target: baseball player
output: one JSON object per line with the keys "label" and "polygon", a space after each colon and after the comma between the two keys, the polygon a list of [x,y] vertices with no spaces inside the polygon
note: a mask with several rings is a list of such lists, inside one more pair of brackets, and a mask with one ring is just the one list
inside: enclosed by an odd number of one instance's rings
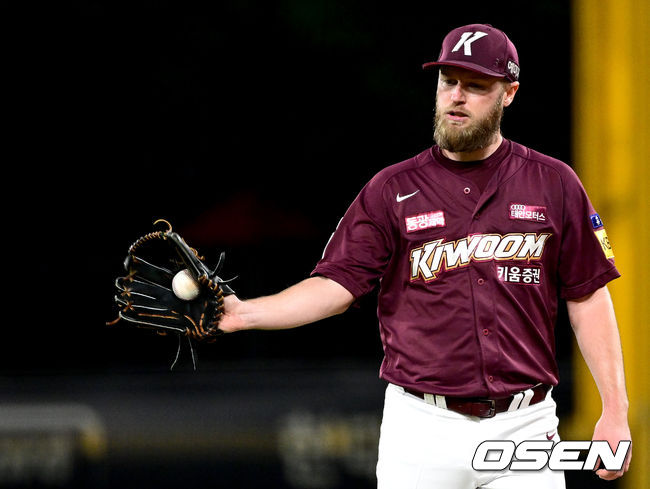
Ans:
{"label": "baseball player", "polygon": [[[384,356],[379,375],[387,384],[377,466],[378,488],[565,488],[562,471],[479,471],[471,466],[478,444],[486,440],[560,440],[552,389],[558,382],[554,333],[559,297],[566,300],[571,324],[602,399],[602,413],[592,438],[608,441],[615,450],[620,440],[631,440],[627,419],[627,401],[620,340],[607,283],[619,276],[604,227],[575,173],[564,163],[501,136],[500,117],[517,95],[520,71],[517,50],[505,33],[489,25],[475,24],[453,29],[444,39],[438,60],[424,64],[424,69],[437,71],[434,146],[407,160],[383,169],[365,186],[344,215],[310,277],[275,295],[242,301],[234,295],[226,298],[226,314],[219,327],[225,331],[292,328],[344,312],[357,300],[378,286],[378,317]],[[605,480],[620,477],[629,467],[630,451],[622,471],[597,470],[596,474]]]}

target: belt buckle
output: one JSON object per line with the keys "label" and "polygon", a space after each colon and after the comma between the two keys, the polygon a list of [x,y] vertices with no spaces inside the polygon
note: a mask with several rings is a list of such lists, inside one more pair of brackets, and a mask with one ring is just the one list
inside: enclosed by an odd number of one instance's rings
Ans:
{"label": "belt buckle", "polygon": [[490,409],[489,409],[487,417],[489,418],[493,418],[496,414],[496,402],[494,399],[490,399],[492,400],[489,400],[490,404]]}
{"label": "belt buckle", "polygon": [[493,399],[482,399],[478,401],[482,404],[489,404],[489,408],[487,412],[488,413],[484,413],[481,409],[481,413],[475,415],[482,418],[493,418],[496,414],[496,401]]}

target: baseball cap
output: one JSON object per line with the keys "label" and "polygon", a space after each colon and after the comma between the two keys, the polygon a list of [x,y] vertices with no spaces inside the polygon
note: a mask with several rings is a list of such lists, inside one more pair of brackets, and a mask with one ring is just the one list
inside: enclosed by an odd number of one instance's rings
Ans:
{"label": "baseball cap", "polygon": [[447,34],[443,41],[441,50],[437,61],[427,62],[422,67],[426,70],[436,66],[454,66],[464,68],[487,75],[505,78],[511,81],[518,81],[520,72],[518,55],[514,45],[504,32],[488,24],[472,24],[456,28]]}

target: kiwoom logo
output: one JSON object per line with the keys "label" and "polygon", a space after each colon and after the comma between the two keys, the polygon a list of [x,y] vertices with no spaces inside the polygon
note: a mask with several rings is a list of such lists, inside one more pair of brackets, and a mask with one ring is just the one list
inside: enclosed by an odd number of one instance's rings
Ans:
{"label": "kiwoom logo", "polygon": [[[615,453],[610,447],[607,441],[560,441],[555,444],[552,440],[525,441],[516,446],[512,440],[493,440],[483,442],[478,446],[472,461],[472,466],[475,470],[484,471],[499,471],[508,468],[514,471],[533,471],[540,470],[547,466],[552,470],[596,470],[599,459],[606,470],[614,471],[621,470],[631,445],[631,440],[620,441]],[[583,451],[588,451],[584,461],[579,459]]]}

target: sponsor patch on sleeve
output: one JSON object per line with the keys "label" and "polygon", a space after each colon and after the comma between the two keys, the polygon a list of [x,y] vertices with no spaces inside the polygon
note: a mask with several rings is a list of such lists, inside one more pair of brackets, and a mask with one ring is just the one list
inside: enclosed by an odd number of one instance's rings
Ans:
{"label": "sponsor patch on sleeve", "polygon": [[590,214],[590,218],[593,228],[596,229],[600,228],[604,226],[603,222],[599,215],[599,214],[596,213],[591,215]]}
{"label": "sponsor patch on sleeve", "polygon": [[614,254],[606,232],[604,228],[594,231],[594,235],[595,234],[600,244],[605,255],[609,259],[614,258]]}

